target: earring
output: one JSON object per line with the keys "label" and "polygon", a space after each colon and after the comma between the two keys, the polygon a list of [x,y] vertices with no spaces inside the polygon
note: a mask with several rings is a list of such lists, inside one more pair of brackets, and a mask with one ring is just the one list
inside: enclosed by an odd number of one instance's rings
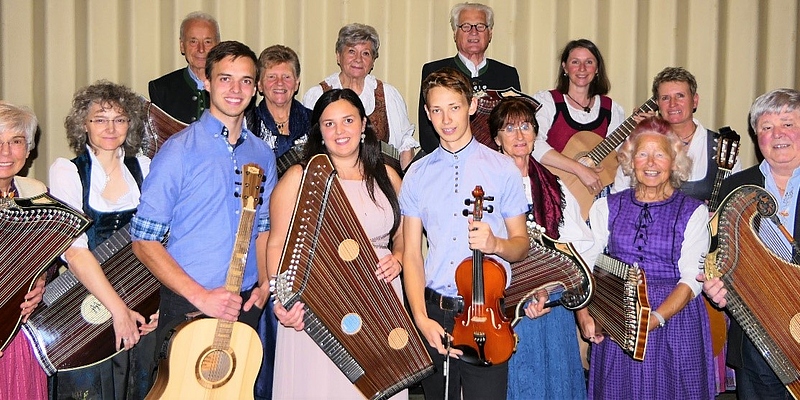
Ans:
{"label": "earring", "polygon": [[321,142],[324,147],[325,143],[324,139],[321,140],[321,141]]}
{"label": "earring", "polygon": [[362,133],[361,136],[361,143],[364,143],[366,135],[364,134],[366,133]]}

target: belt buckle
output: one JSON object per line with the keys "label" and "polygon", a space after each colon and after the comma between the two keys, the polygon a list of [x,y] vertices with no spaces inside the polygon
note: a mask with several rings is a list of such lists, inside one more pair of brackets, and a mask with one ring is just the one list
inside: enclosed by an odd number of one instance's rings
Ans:
{"label": "belt buckle", "polygon": [[443,301],[445,297],[444,295],[439,294],[439,308],[442,310],[447,310],[444,308]]}

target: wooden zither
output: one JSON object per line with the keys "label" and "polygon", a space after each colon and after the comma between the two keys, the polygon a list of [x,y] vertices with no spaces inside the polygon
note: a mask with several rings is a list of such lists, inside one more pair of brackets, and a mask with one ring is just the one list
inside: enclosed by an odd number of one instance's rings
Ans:
{"label": "wooden zither", "polygon": [[167,139],[187,127],[188,125],[174,118],[157,106],[144,98],[140,98],[144,104],[145,114],[144,122],[145,130],[142,139],[142,150],[147,157],[152,159]]}
{"label": "wooden zither", "polygon": [[318,155],[311,160],[305,170],[274,287],[275,296],[287,309],[300,300],[305,304],[305,331],[339,368],[366,398],[375,399],[387,398],[432,373],[432,362],[416,329],[391,285],[376,278],[374,274],[379,259],[336,178],[336,173],[326,155]]}
{"label": "wooden zither", "polygon": [[651,311],[647,294],[645,274],[636,264],[629,265],[606,255],[601,253],[596,262],[593,272],[596,287],[592,301],[588,305],[588,311],[595,321],[623,350],[635,360],[640,361],[644,359],[646,350],[650,312]]}
{"label": "wooden zither", "polygon": [[[776,215],[777,203],[771,195],[760,187],[746,185],[732,192],[721,204],[716,216],[719,246],[717,252],[708,256],[714,258],[715,264],[706,265],[706,278],[719,276],[728,291],[726,298],[728,311],[737,321],[782,382],[796,399],[800,397],[800,270],[797,264],[784,261],[792,258],[793,249],[787,245],[780,231],[782,227]],[[772,244],[769,248],[764,243]]]}
{"label": "wooden zither", "polygon": [[24,301],[25,294],[33,288],[35,279],[60,255],[68,248],[77,237],[87,229],[91,221],[83,214],[60,202],[46,193],[30,199],[16,198],[0,198],[0,267],[2,271],[0,277],[0,350],[5,348],[18,330],[20,321],[20,306]]}
{"label": "wooden zither", "polygon": [[473,135],[479,142],[494,150],[498,149],[497,143],[493,139],[489,130],[489,115],[494,108],[503,98],[512,97],[519,97],[531,103],[537,111],[542,105],[530,96],[519,91],[512,87],[500,90],[485,89],[476,92],[474,96],[478,101],[477,110],[470,120],[470,124]]}
{"label": "wooden zither", "polygon": [[549,295],[558,294],[558,298],[545,306],[561,305],[570,310],[575,310],[585,307],[591,300],[594,290],[594,281],[590,270],[571,243],[558,241],[550,238],[544,233],[544,229],[531,220],[530,215],[527,228],[531,246],[525,259],[511,264],[512,276],[511,282],[505,293],[506,316],[513,319],[512,325],[516,324],[518,320],[524,316],[523,308],[526,302],[541,290],[547,290]]}
{"label": "wooden zither", "polygon": [[[66,271],[46,286],[42,303],[22,326],[43,369],[49,376],[58,371],[75,369],[96,364],[118,353],[115,343],[115,335],[110,311],[82,285],[71,271]],[[112,286],[129,307],[147,318],[158,310],[160,283],[133,253],[128,224],[112,235],[92,251]]]}

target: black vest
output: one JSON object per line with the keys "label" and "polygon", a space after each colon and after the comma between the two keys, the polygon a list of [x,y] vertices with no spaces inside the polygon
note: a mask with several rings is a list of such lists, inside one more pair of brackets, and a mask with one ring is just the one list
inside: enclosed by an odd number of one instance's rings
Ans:
{"label": "black vest", "polygon": [[[89,196],[91,185],[91,160],[88,150],[77,157],[71,160],[76,166],[83,190],[83,211],[94,221],[86,232],[88,239],[89,250],[93,250],[115,232],[124,226],[129,223],[136,211],[136,209],[114,212],[100,212],[94,209],[89,206]],[[137,159],[134,157],[125,157],[124,163],[136,181],[137,185],[140,189],[143,179],[143,175]]]}
{"label": "black vest", "polygon": [[[705,177],[697,181],[690,181],[684,182],[679,189],[686,194],[694,198],[705,201],[710,200],[713,187],[719,168],[717,163],[714,157],[710,156],[706,158],[707,166],[707,171]],[[706,140],[707,154],[712,155],[716,155],[715,149],[719,133],[708,130]],[[696,162],[701,160],[693,160]]]}

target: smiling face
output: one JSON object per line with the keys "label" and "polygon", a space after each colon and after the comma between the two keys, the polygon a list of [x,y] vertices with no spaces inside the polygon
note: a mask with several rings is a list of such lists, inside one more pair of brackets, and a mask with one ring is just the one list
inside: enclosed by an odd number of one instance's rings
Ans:
{"label": "smiling face", "polygon": [[299,88],[300,82],[295,73],[293,66],[287,62],[276,64],[262,70],[258,85],[260,91],[267,101],[277,106],[284,106],[291,103],[295,93]]}
{"label": "smiling face", "polygon": [[0,190],[5,191],[11,184],[13,178],[24,166],[29,153],[25,134],[22,132],[8,131],[0,132]]}
{"label": "smiling face", "polygon": [[360,118],[358,108],[346,100],[340,99],[329,104],[322,112],[319,119],[319,124],[324,144],[332,158],[343,159],[358,157],[359,148],[361,141],[361,134],[365,131],[366,125],[366,118]]}
{"label": "smiling face", "polygon": [[477,99],[473,98],[471,103],[468,103],[465,95],[445,87],[439,86],[431,88],[428,92],[425,108],[427,115],[440,138],[441,145],[446,149],[452,152],[459,150],[468,144],[472,136],[470,128],[470,115],[474,114],[477,108]]}
{"label": "smiling face", "polygon": [[673,163],[674,159],[671,153],[668,138],[664,135],[656,132],[648,131],[642,132],[632,156],[633,162],[633,170],[638,184],[650,188],[661,187],[665,185],[669,185],[670,176],[674,168]]}
{"label": "smiling face", "polygon": [[255,78],[256,72],[256,64],[249,58],[244,56],[236,58],[228,56],[213,65],[211,79],[204,81],[206,90],[210,93],[210,113],[223,122],[242,117],[243,112],[256,92]]}
{"label": "smiling face", "polygon": [[571,85],[579,87],[588,87],[597,74],[597,66],[598,62],[595,56],[587,49],[583,47],[575,47],[568,55],[566,62],[562,63],[562,68],[568,76]]}
{"label": "smiling face", "polygon": [[[454,40],[458,51],[465,56],[469,58],[473,55],[483,58],[484,54],[487,49],[492,37],[492,28],[487,28],[484,32],[479,32],[474,27],[468,32],[463,32],[458,26],[454,33]],[[461,11],[458,19],[459,25],[464,24],[487,24],[486,17],[482,11],[468,8]]]}
{"label": "smiling face", "polygon": [[784,108],[780,113],[767,113],[760,116],[756,124],[756,131],[759,148],[772,169],[781,174],[789,176],[796,168],[800,167],[800,110],[788,111]]}
{"label": "smiling face", "polygon": [[104,152],[116,152],[124,143],[127,136],[129,125],[129,117],[118,104],[108,103],[104,104],[93,102],[90,107],[84,124],[87,134],[87,143],[93,150],[97,154]]}
{"label": "smiling face", "polygon": [[696,94],[692,95],[688,82],[676,81],[669,81],[659,84],[657,101],[660,115],[665,120],[672,125],[677,125],[692,122],[693,116],[693,110],[698,106],[699,96]]}
{"label": "smiling face", "polygon": [[189,66],[199,79],[205,79],[205,70],[206,58],[208,51],[218,43],[214,25],[209,21],[198,19],[187,21],[183,34],[183,38],[180,42],[180,51],[184,55]]}
{"label": "smiling face", "polygon": [[498,132],[495,141],[505,154],[515,158],[527,158],[529,154],[533,151],[536,135],[534,129],[534,123],[531,121],[518,121],[506,120],[502,130]]}
{"label": "smiling face", "polygon": [[349,78],[355,80],[363,80],[368,73],[374,68],[374,54],[371,42],[360,42],[353,45],[345,45],[342,49],[340,53],[337,53],[337,62],[342,72]]}

